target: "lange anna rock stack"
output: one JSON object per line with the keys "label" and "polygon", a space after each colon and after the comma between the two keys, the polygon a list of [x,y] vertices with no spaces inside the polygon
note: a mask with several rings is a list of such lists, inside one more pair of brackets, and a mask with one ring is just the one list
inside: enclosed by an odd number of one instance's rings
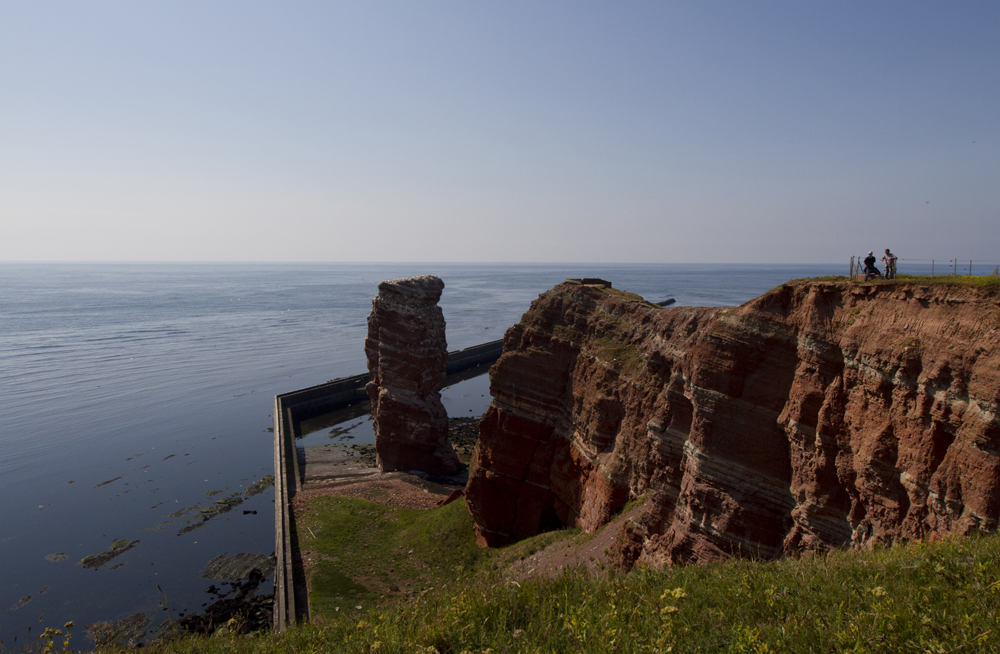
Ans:
{"label": "lange anna rock stack", "polygon": [[443,281],[435,276],[427,275],[380,282],[378,296],[373,299],[373,309],[368,319],[368,334],[365,344],[368,368],[373,380],[367,384],[366,390],[371,400],[376,433],[377,464],[382,471],[417,470],[433,474],[454,474],[460,469],[459,459],[447,436],[448,417],[439,395],[446,378],[447,348],[443,312],[437,304],[444,287]]}

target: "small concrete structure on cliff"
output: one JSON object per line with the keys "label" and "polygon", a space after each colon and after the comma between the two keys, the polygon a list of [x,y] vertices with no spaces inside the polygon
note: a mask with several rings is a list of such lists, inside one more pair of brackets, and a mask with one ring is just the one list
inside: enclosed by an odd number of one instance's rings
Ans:
{"label": "small concrete structure on cliff", "polygon": [[444,287],[443,280],[427,275],[380,282],[368,323],[368,334],[365,344],[368,368],[373,380],[365,388],[371,400],[376,436],[377,465],[382,471],[417,470],[432,474],[452,475],[459,471],[460,461],[448,438],[448,417],[440,398],[446,377],[447,353],[443,312],[437,304]]}

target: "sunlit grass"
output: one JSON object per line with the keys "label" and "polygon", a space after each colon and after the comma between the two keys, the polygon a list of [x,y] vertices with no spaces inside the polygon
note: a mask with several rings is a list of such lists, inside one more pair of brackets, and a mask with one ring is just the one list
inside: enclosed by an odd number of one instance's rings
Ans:
{"label": "sunlit grass", "polygon": [[[861,284],[898,285],[910,284],[923,285],[944,286],[951,285],[976,287],[994,293],[1000,291],[1000,276],[996,275],[936,275],[938,276],[898,274],[893,280],[874,279],[867,282],[856,281],[852,283]],[[849,278],[845,276],[830,275],[830,276],[794,279],[786,283],[790,285],[797,285],[815,282],[850,282]]]}
{"label": "sunlit grass", "polygon": [[1000,276],[996,275],[945,275],[937,276],[915,275],[898,274],[895,279],[885,283],[929,284],[936,285],[940,284],[970,286],[985,289],[995,293],[1000,289]]}
{"label": "sunlit grass", "polygon": [[283,634],[219,635],[213,638],[188,638],[150,648],[165,653],[378,652],[495,652],[964,652],[1000,652],[1000,538],[989,536],[930,543],[915,543],[867,552],[834,552],[803,559],[774,562],[738,561],[657,571],[638,569],[629,574],[593,578],[574,571],[552,580],[507,581],[499,571],[459,575],[445,587],[370,611],[343,611],[320,624],[298,626]]}

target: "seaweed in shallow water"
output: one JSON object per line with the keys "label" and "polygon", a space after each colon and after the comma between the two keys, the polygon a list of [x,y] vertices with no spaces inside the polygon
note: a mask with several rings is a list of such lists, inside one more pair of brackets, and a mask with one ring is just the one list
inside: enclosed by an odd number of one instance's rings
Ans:
{"label": "seaweed in shallow water", "polygon": [[208,562],[202,574],[203,577],[211,579],[230,580],[248,579],[254,569],[259,570],[265,578],[270,576],[274,569],[274,558],[260,554],[239,553],[231,556],[221,555]]}
{"label": "seaweed in shallow water", "polygon": [[243,496],[246,499],[250,498],[263,492],[274,484],[274,476],[269,474],[263,477],[245,489]]}
{"label": "seaweed in shallow water", "polygon": [[138,545],[140,540],[131,541],[127,540],[115,540],[107,551],[89,555],[76,564],[80,567],[96,570],[116,557]]}

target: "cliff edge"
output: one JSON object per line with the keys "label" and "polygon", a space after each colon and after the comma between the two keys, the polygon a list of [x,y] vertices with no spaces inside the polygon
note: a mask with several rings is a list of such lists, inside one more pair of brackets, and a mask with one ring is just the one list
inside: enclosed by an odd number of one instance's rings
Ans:
{"label": "cliff edge", "polygon": [[646,495],[642,512],[619,529],[609,555],[620,568],[704,561],[739,555],[773,557],[846,546],[857,548],[905,539],[997,531],[1000,510],[1000,299],[996,292],[969,286],[900,283],[879,285],[810,281],[789,283],[737,308],[661,308],[635,295],[596,285],[564,283],[541,295],[504,338],[504,354],[490,372],[493,403],[482,420],[466,493],[480,545],[499,545],[560,525],[576,525],[592,533],[632,498]]}

